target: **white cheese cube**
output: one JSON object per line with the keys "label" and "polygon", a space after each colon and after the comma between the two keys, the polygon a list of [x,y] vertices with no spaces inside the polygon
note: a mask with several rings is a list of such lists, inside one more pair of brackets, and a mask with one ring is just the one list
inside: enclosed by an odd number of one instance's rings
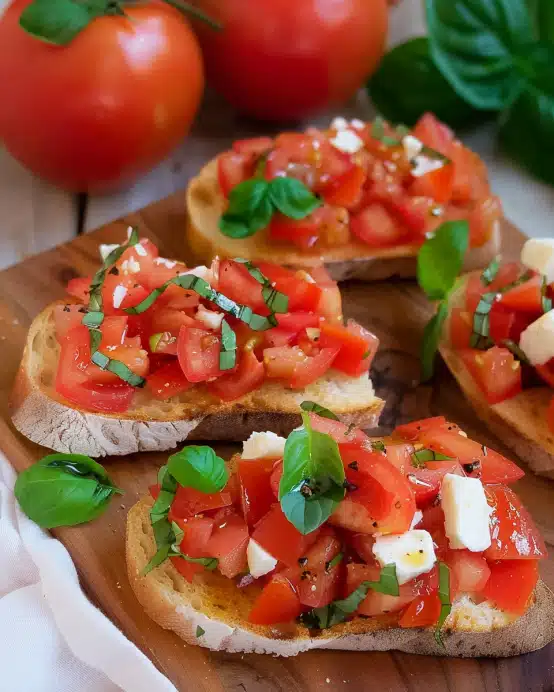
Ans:
{"label": "white cheese cube", "polygon": [[546,282],[550,284],[554,282],[554,238],[530,238],[524,245],[521,254],[521,261],[529,268],[538,272],[546,277]]}
{"label": "white cheese cube", "polygon": [[181,273],[180,275],[188,275],[192,274],[204,280],[208,283],[212,283],[214,279],[212,272],[208,267],[202,265]]}
{"label": "white cheese cube", "polygon": [[258,578],[272,571],[277,566],[277,560],[253,539],[250,539],[247,548],[247,560],[250,573],[253,577]]}
{"label": "white cheese cube", "polygon": [[201,322],[210,329],[217,330],[220,328],[224,317],[224,313],[220,312],[212,311],[206,308],[200,303],[196,315],[196,319]]}
{"label": "white cheese cube", "polygon": [[100,255],[103,261],[105,260],[112,251],[120,247],[120,245],[118,244],[100,244],[99,249]]}
{"label": "white cheese cube", "polygon": [[394,534],[377,537],[373,547],[373,552],[381,567],[394,563],[396,567],[397,582],[402,585],[422,574],[429,572],[433,567],[436,561],[433,540],[429,532],[422,530],[410,530],[402,534]]}
{"label": "white cheese cube", "polygon": [[410,161],[420,154],[423,148],[423,143],[417,138],[412,135],[405,135],[402,140],[402,144],[407,157]]}
{"label": "white cheese cube", "polygon": [[123,301],[128,292],[126,287],[120,284],[115,287],[113,294],[113,307],[116,309],[120,308]]}
{"label": "white cheese cube", "polygon": [[542,365],[548,362],[554,355],[554,310],[551,310],[533,322],[521,333],[519,344],[520,347],[526,355],[531,365]]}
{"label": "white cheese cube", "polygon": [[283,457],[286,439],[277,435],[270,431],[266,432],[253,432],[247,440],[243,444],[242,458],[246,460],[264,458]]}
{"label": "white cheese cube", "polygon": [[443,479],[441,489],[441,504],[445,518],[445,531],[451,549],[467,549],[473,552],[482,552],[491,546],[490,523],[490,515],[492,510],[487,501],[483,485],[479,479],[450,474],[446,474]]}
{"label": "white cheese cube", "polygon": [[336,136],[330,140],[331,144],[344,153],[353,154],[358,152],[364,145],[363,140],[356,134],[350,130],[339,130]]}
{"label": "white cheese cube", "polygon": [[444,160],[436,158],[431,158],[425,155],[420,154],[415,156],[413,160],[415,164],[411,171],[412,176],[417,177],[421,177],[429,173],[444,167]]}
{"label": "white cheese cube", "polygon": [[163,257],[158,257],[154,259],[154,263],[157,265],[162,265],[169,269],[171,269],[175,267],[177,263],[174,261],[167,259]]}
{"label": "white cheese cube", "polygon": [[423,518],[423,514],[421,510],[416,510],[410,526],[410,529],[414,529],[422,520]]}
{"label": "white cheese cube", "polygon": [[348,128],[348,123],[346,119],[342,117],[338,117],[334,118],[330,125],[331,129],[337,130],[338,131],[347,130]]}
{"label": "white cheese cube", "polygon": [[140,272],[140,264],[132,257],[128,258],[130,259],[124,261],[121,265],[121,269],[123,273],[130,274],[134,274]]}

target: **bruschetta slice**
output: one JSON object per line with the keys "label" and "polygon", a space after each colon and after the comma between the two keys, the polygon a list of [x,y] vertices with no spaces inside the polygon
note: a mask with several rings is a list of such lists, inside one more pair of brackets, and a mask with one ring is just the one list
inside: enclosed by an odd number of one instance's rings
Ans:
{"label": "bruschetta slice", "polygon": [[372,123],[336,118],[326,131],[310,128],[304,133],[283,133],[274,138],[266,137],[235,142],[233,148],[209,162],[189,184],[187,195],[188,222],[185,240],[199,261],[207,263],[214,257],[242,257],[255,261],[271,261],[281,265],[309,270],[323,261],[332,278],[338,281],[353,278],[373,280],[395,276],[415,277],[417,251],[427,235],[446,220],[468,219],[470,227],[470,249],[466,257],[466,270],[485,266],[498,251],[501,205],[490,189],[485,166],[479,157],[455,138],[452,130],[427,113],[411,132],[405,127],[394,128],[380,119]]}

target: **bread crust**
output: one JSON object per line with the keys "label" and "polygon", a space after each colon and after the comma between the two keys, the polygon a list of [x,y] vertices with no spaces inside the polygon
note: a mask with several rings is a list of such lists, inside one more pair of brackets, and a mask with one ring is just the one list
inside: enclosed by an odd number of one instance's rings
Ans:
{"label": "bread crust", "polygon": [[[416,258],[419,247],[416,243],[386,248],[372,248],[360,242],[352,241],[347,245],[313,253],[301,252],[288,245],[280,245],[270,241],[265,230],[243,240],[228,238],[218,231],[218,221],[226,206],[226,201],[220,191],[217,175],[217,158],[209,162],[189,184],[186,194],[187,216],[186,235],[187,245],[198,263],[209,264],[214,256],[227,257],[241,257],[255,261],[271,261],[277,264],[307,270],[324,262],[332,278],[336,281],[355,279],[367,281],[381,280],[393,277],[411,278],[416,276]],[[500,249],[500,225],[496,223],[490,241],[481,247],[472,249],[467,253],[464,268],[465,272],[487,265]]]}
{"label": "bread crust", "polygon": [[[554,433],[549,429],[547,421],[547,410],[553,395],[552,390],[547,387],[535,387],[524,390],[514,397],[497,404],[489,404],[456,351],[450,346],[448,338],[450,321],[446,322],[439,350],[445,362],[460,386],[465,396],[477,413],[497,436],[539,475],[554,478]],[[462,306],[465,283],[451,297],[449,304],[450,309]]]}
{"label": "bread crust", "polygon": [[[220,577],[207,577],[213,581],[199,581],[189,585],[168,560],[144,577],[140,573],[156,550],[149,518],[151,498],[144,498],[132,507],[128,515],[126,534],[126,558],[129,581],[137,598],[149,616],[163,628],[172,630],[188,643],[230,652],[250,652],[289,656],[316,648],[361,651],[383,651],[394,650],[427,655],[469,657],[505,657],[529,652],[541,648],[554,639],[554,595],[541,580],[537,585],[534,603],[524,616],[501,626],[492,619],[485,624],[471,623],[471,628],[464,624],[464,617],[453,617],[450,628],[443,632],[444,648],[436,643],[433,630],[398,628],[394,616],[364,619],[358,618],[324,631],[317,637],[301,626],[285,630],[264,626],[251,625],[244,620],[251,601],[238,589],[233,581]],[[201,627],[205,634],[197,637],[197,627]]]}
{"label": "bread crust", "polygon": [[300,424],[299,403],[305,398],[330,397],[332,406],[342,420],[364,428],[375,428],[385,402],[375,396],[370,381],[364,378],[348,378],[337,373],[301,391],[288,390],[276,383],[266,383],[259,389],[233,402],[227,403],[218,402],[201,388],[194,388],[182,398],[163,405],[148,398],[146,392],[139,394],[142,398],[135,407],[124,414],[95,413],[81,409],[64,400],[54,389],[52,369],[57,361],[52,311],[59,301],[48,306],[33,322],[30,328],[21,364],[16,377],[10,401],[12,421],[17,430],[34,442],[63,453],[77,453],[95,457],[132,454],[141,451],[167,451],[185,440],[212,440],[243,441],[254,431],[272,430],[283,436]]}

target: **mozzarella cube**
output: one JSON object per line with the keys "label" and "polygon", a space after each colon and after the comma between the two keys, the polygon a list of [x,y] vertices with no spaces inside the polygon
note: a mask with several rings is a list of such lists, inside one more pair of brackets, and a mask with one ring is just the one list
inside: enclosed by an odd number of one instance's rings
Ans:
{"label": "mozzarella cube", "polygon": [[194,275],[202,279],[208,283],[211,283],[214,279],[212,272],[208,267],[202,265],[181,273],[180,275]]}
{"label": "mozzarella cube", "polygon": [[429,572],[433,567],[436,561],[433,540],[429,532],[422,530],[410,530],[404,533],[381,536],[376,538],[373,548],[373,552],[381,567],[394,563],[396,567],[396,575],[400,586],[422,574]]}
{"label": "mozzarella cube", "polygon": [[533,322],[521,333],[520,338],[519,345],[527,357],[532,366],[542,365],[548,362],[554,355],[554,310],[551,310]]}
{"label": "mozzarella cube", "polygon": [[139,241],[134,247],[135,252],[140,256],[145,257],[146,257],[148,253],[141,243]]}
{"label": "mozzarella cube", "polygon": [[546,282],[549,284],[554,282],[554,238],[533,238],[526,241],[521,252],[521,261],[529,268],[538,272],[546,277]]}
{"label": "mozzarella cube", "polygon": [[421,510],[416,510],[410,526],[410,529],[414,529],[422,520],[423,518],[423,514]]}
{"label": "mozzarella cube", "polygon": [[132,257],[128,258],[130,259],[124,261],[121,265],[121,270],[122,268],[123,273],[130,274],[134,274],[140,272],[140,264]]}
{"label": "mozzarella cube", "polygon": [[425,155],[420,154],[415,156],[413,160],[415,164],[411,171],[412,176],[417,177],[421,177],[429,173],[444,167],[444,163],[443,159],[431,158]]}
{"label": "mozzarella cube", "polygon": [[224,313],[220,312],[213,311],[206,308],[200,303],[196,315],[196,319],[201,322],[210,329],[217,330],[220,328],[224,317]]}
{"label": "mozzarella cube", "polygon": [[338,131],[347,130],[348,128],[348,123],[346,119],[342,117],[338,116],[340,117],[335,117],[331,123],[330,127],[338,132]]}
{"label": "mozzarella cube", "polygon": [[402,140],[402,144],[407,157],[410,161],[420,154],[423,148],[423,143],[418,139],[412,135],[405,135]]}
{"label": "mozzarella cube", "polygon": [[113,307],[116,309],[120,308],[123,301],[128,292],[126,287],[120,284],[115,287],[113,294]]}
{"label": "mozzarella cube", "polygon": [[264,458],[276,458],[283,457],[286,439],[281,437],[270,431],[267,432],[253,432],[247,440],[243,444],[242,459],[246,460]]}
{"label": "mozzarella cube", "polygon": [[120,245],[118,244],[100,244],[99,249],[100,255],[103,261],[105,261],[109,254],[114,250],[120,247]]}
{"label": "mozzarella cube", "polygon": [[491,546],[490,521],[490,516],[492,509],[488,504],[483,485],[479,479],[450,474],[446,474],[443,479],[441,489],[441,504],[445,518],[445,531],[451,549],[467,549],[473,552],[482,552]]}
{"label": "mozzarella cube", "polygon": [[277,560],[253,539],[250,539],[247,548],[247,560],[250,573],[253,577],[258,578],[272,571],[277,566]]}
{"label": "mozzarella cube", "polygon": [[177,263],[174,261],[167,259],[163,257],[158,257],[153,260],[155,265],[162,265],[169,269],[171,269],[175,267]]}
{"label": "mozzarella cube", "polygon": [[331,144],[344,153],[353,154],[358,152],[364,145],[363,140],[356,134],[350,130],[339,130],[336,136],[330,140]]}

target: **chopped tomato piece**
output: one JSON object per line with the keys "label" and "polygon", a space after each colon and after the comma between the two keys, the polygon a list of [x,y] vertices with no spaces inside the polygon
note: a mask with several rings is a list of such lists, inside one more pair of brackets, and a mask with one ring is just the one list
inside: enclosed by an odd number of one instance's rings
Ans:
{"label": "chopped tomato piece", "polygon": [[468,349],[470,346],[470,341],[473,330],[473,321],[470,313],[463,309],[457,308],[453,308],[450,313],[450,342],[452,347],[456,349]]}
{"label": "chopped tomato piece", "polygon": [[[183,554],[193,558],[210,557],[207,547],[208,542],[212,533],[214,522],[212,518],[204,517],[193,517],[185,521],[181,520],[176,521],[184,532],[183,538],[180,545],[180,549]],[[191,562],[181,557],[170,558],[177,569],[188,581],[192,583],[194,575],[204,570],[204,566],[198,563]]]}
{"label": "chopped tomato piece", "polygon": [[250,527],[254,526],[270,509],[275,500],[270,481],[274,469],[275,459],[269,458],[250,460],[240,459],[238,469],[238,476],[240,485],[242,513],[245,519]]}
{"label": "chopped tomato piece", "polygon": [[293,373],[289,383],[290,387],[294,389],[301,389],[306,387],[324,375],[332,365],[339,351],[339,347],[327,347],[321,349],[317,355],[305,357],[305,360],[300,361],[295,364]]}
{"label": "chopped tomato piece", "polygon": [[264,345],[269,348],[288,346],[292,344],[296,336],[296,332],[278,327],[263,331]]}
{"label": "chopped tomato piece", "polygon": [[549,428],[551,432],[554,432],[554,398],[552,398],[549,405],[547,415],[547,419]]}
{"label": "chopped tomato piece", "polygon": [[304,250],[308,250],[314,247],[319,238],[319,226],[317,222],[318,210],[301,220],[295,220],[278,213],[274,213],[269,229],[269,235],[272,240],[278,241],[289,242],[299,247]]}
{"label": "chopped tomato piece", "polygon": [[453,599],[456,593],[475,593],[483,590],[490,576],[491,572],[486,560],[482,555],[471,552],[467,550],[453,550],[448,553],[447,562],[450,569],[451,591],[451,599]]}
{"label": "chopped tomato piece", "polygon": [[490,404],[496,404],[515,396],[522,390],[522,378],[520,362],[516,360],[512,352],[505,348],[495,346],[485,351],[471,349],[461,350],[459,354],[472,376]]}
{"label": "chopped tomato piece", "polygon": [[342,174],[331,179],[327,184],[320,188],[319,192],[327,204],[343,207],[349,209],[357,205],[361,199],[363,186],[366,179],[366,173],[363,168],[357,165],[353,165]]}
{"label": "chopped tomato piece", "polygon": [[54,307],[54,317],[56,336],[59,342],[73,328],[78,327],[82,324],[82,320],[84,313],[81,311],[84,310],[83,306],[78,304],[69,304],[65,305],[59,304]]}
{"label": "chopped tomato piece", "polygon": [[298,588],[298,593],[300,601],[303,605],[315,608],[326,606],[339,597],[339,588],[342,569],[341,563],[331,566],[331,562],[341,551],[340,541],[333,535],[322,535],[303,557],[307,559],[300,568],[301,572],[301,577]]}
{"label": "chopped tomato piece", "polygon": [[403,628],[430,627],[436,624],[439,619],[441,607],[438,592],[432,594],[419,596],[412,600],[399,620],[398,625]]}
{"label": "chopped tomato piece", "polygon": [[552,359],[543,365],[536,365],[535,369],[537,373],[541,378],[545,382],[551,387],[554,388],[554,359]]}
{"label": "chopped tomato piece", "polygon": [[404,475],[406,475],[415,469],[412,462],[412,455],[415,450],[413,445],[409,443],[401,443],[397,440],[393,440],[392,442],[386,441],[386,456],[388,461],[394,466]]}
{"label": "chopped tomato piece", "polygon": [[542,313],[542,288],[543,280],[541,275],[536,274],[526,281],[508,290],[501,295],[499,302],[506,308],[515,310],[540,314]]}
{"label": "chopped tomato piece", "polygon": [[283,346],[264,349],[263,355],[266,374],[268,378],[279,378],[288,380],[293,377],[296,365],[303,363],[308,360],[308,356],[298,347]]}
{"label": "chopped tomato piece", "polygon": [[[454,431],[439,429],[433,429],[421,433],[420,441],[425,447],[453,458],[457,458],[462,467],[468,464],[473,464],[476,470],[481,470],[481,479],[483,483],[511,483],[523,477],[524,473],[517,465],[493,450]],[[466,471],[470,476],[472,471]]]}
{"label": "chopped tomato piece", "polygon": [[492,544],[485,552],[486,560],[520,559],[535,560],[546,557],[547,553],[545,543],[530,514],[516,494],[511,489],[504,485],[490,485],[485,487],[489,502],[494,507],[490,523]]}
{"label": "chopped tomato piece", "polygon": [[370,438],[359,428],[350,426],[338,421],[323,417],[313,413],[309,414],[312,429],[330,435],[337,443],[344,443],[344,442],[361,445],[365,444],[370,445],[371,443]]}
{"label": "chopped tomato piece", "polygon": [[218,376],[222,374],[219,365],[221,346],[220,337],[209,331],[182,326],[180,330],[178,340],[178,359],[182,370],[189,382],[202,382]]}
{"label": "chopped tomato piece", "polygon": [[260,156],[273,147],[273,141],[271,137],[261,137],[239,140],[238,140],[233,143],[233,151],[234,151],[240,154],[248,154],[256,156]]}
{"label": "chopped tomato piece", "polygon": [[288,306],[289,312],[302,311],[310,312],[316,310],[321,296],[321,288],[316,284],[298,276],[299,274],[285,268],[264,262],[258,262],[257,265],[261,272],[268,278],[275,289],[283,293],[289,297]]}
{"label": "chopped tomato piece", "polygon": [[435,200],[429,197],[421,196],[417,196],[411,197],[401,192],[386,201],[386,207],[390,210],[401,225],[406,228],[412,241],[423,241],[426,233],[434,231],[441,223],[442,219],[438,212],[437,204]]}
{"label": "chopped tomato piece", "polygon": [[247,570],[247,558],[246,554],[249,537],[248,528],[243,518],[232,511],[226,511],[220,518],[216,515],[211,536],[206,546],[209,555],[218,559],[218,569],[225,577],[232,578]]}
{"label": "chopped tomato piece", "polygon": [[152,353],[176,356],[177,354],[177,336],[173,336],[171,332],[165,331],[166,332],[157,333],[150,336],[149,343],[150,350]]}
{"label": "chopped tomato piece", "polygon": [[488,182],[486,167],[480,158],[473,152],[467,148],[460,142],[455,140],[452,143],[449,153],[449,157],[452,161],[454,165],[454,178],[452,196],[452,202],[459,203],[465,205],[468,203],[477,201],[490,196],[490,188]]}
{"label": "chopped tomato piece", "polygon": [[223,260],[220,265],[219,270],[219,282],[218,287],[219,291],[232,300],[240,304],[247,305],[260,314],[270,314],[262,296],[262,286],[249,272],[245,265],[231,260]]}
{"label": "chopped tomato piece", "polygon": [[414,195],[432,198],[438,203],[447,203],[451,199],[454,187],[454,182],[455,170],[453,164],[445,164],[445,165],[422,176],[416,177],[410,187],[410,193]]}
{"label": "chopped tomato piece", "polygon": [[417,528],[428,531],[432,536],[435,547],[435,552],[438,559],[445,560],[450,551],[448,539],[445,534],[445,516],[440,504],[426,507],[422,509],[423,519],[418,523]]}
{"label": "chopped tomato piece", "polygon": [[150,329],[152,334],[167,332],[177,337],[182,326],[200,329],[206,329],[204,324],[196,320],[184,311],[165,307],[161,307],[153,312],[150,324]]}
{"label": "chopped tomato piece", "polygon": [[393,437],[398,437],[405,440],[415,442],[419,440],[420,435],[424,432],[429,431],[435,428],[443,428],[447,422],[444,416],[437,416],[415,421],[397,426],[392,433]]}
{"label": "chopped tomato piece", "polygon": [[[384,614],[397,612],[413,600],[413,595],[409,594],[405,595],[393,596],[375,591],[370,589],[367,595],[358,608],[357,614],[367,616],[376,616]],[[354,592],[360,585],[364,581],[378,581],[380,576],[380,568],[375,565],[364,565],[352,563],[347,565],[346,596]]]}
{"label": "chopped tomato piece", "polygon": [[245,350],[240,354],[238,366],[235,372],[218,377],[215,381],[208,383],[208,390],[223,401],[233,401],[260,387],[264,381],[265,373],[264,366],[257,358],[255,354],[252,350]]}
{"label": "chopped tomato piece", "polygon": [[464,475],[460,465],[457,461],[436,461],[427,463],[425,468],[411,468],[408,472],[407,477],[412,486],[414,493],[417,507],[424,507],[434,500],[438,495],[443,478],[447,473],[459,475]]}
{"label": "chopped tomato piece", "polygon": [[484,244],[491,238],[495,225],[499,222],[503,215],[502,204],[497,196],[488,196],[477,201],[468,216],[468,220],[470,228],[470,237],[469,239],[471,247],[480,247]]}
{"label": "chopped tomato piece", "polygon": [[368,206],[356,214],[352,216],[350,223],[350,227],[353,234],[364,243],[373,247],[385,247],[400,244],[404,238],[404,231],[395,221],[382,205],[373,203]]}
{"label": "chopped tomato piece", "polygon": [[297,333],[307,328],[315,328],[319,326],[320,318],[312,312],[299,311],[292,313],[285,313],[275,315],[277,321],[280,329],[290,331]]}
{"label": "chopped tomato piece", "polygon": [[279,504],[275,504],[264,517],[260,520],[251,537],[274,557],[286,565],[291,567],[297,565],[298,558],[304,556],[308,548],[317,540],[318,534],[317,530],[307,535],[301,534],[283,513]]}
{"label": "chopped tomato piece", "polygon": [[152,395],[157,399],[165,400],[178,395],[191,388],[193,384],[187,380],[178,362],[174,360],[162,366],[146,378],[148,387]]}
{"label": "chopped tomato piece", "polygon": [[416,124],[412,132],[413,136],[420,140],[425,145],[439,152],[445,156],[449,156],[451,151],[451,146],[455,136],[449,127],[438,120],[434,114],[430,113],[425,113]]}
{"label": "chopped tomato piece", "polygon": [[186,487],[178,486],[176,494],[170,509],[170,520],[187,519],[203,512],[230,506],[232,503],[232,496],[228,490],[214,493],[203,493],[190,487]]}
{"label": "chopped tomato piece", "polygon": [[254,603],[251,611],[248,616],[248,621],[253,624],[264,625],[268,625],[293,621],[300,615],[302,608],[298,596],[289,580],[283,577],[276,575],[265,587]]}
{"label": "chopped tomato piece", "polygon": [[319,343],[320,347],[336,347],[340,349],[333,362],[333,368],[354,376],[358,376],[369,369],[379,346],[379,339],[368,330],[350,319],[348,325],[344,327],[337,325],[331,325],[325,322],[321,323],[321,335]]}
{"label": "chopped tomato piece", "polygon": [[330,276],[323,264],[310,269],[311,275],[318,285],[322,289],[322,293],[318,307],[317,312],[331,323],[337,323],[342,324],[342,300],[340,291],[337,284]]}
{"label": "chopped tomato piece", "polygon": [[235,151],[229,151],[222,154],[218,157],[218,180],[220,188],[224,196],[228,197],[231,190],[240,183],[249,177],[252,171],[252,157],[247,153],[239,153]]}
{"label": "chopped tomato piece", "polygon": [[507,612],[521,615],[525,613],[532,601],[533,593],[539,577],[537,560],[504,560],[497,562],[489,562],[490,576],[481,594],[486,600],[490,600],[500,609]]}

